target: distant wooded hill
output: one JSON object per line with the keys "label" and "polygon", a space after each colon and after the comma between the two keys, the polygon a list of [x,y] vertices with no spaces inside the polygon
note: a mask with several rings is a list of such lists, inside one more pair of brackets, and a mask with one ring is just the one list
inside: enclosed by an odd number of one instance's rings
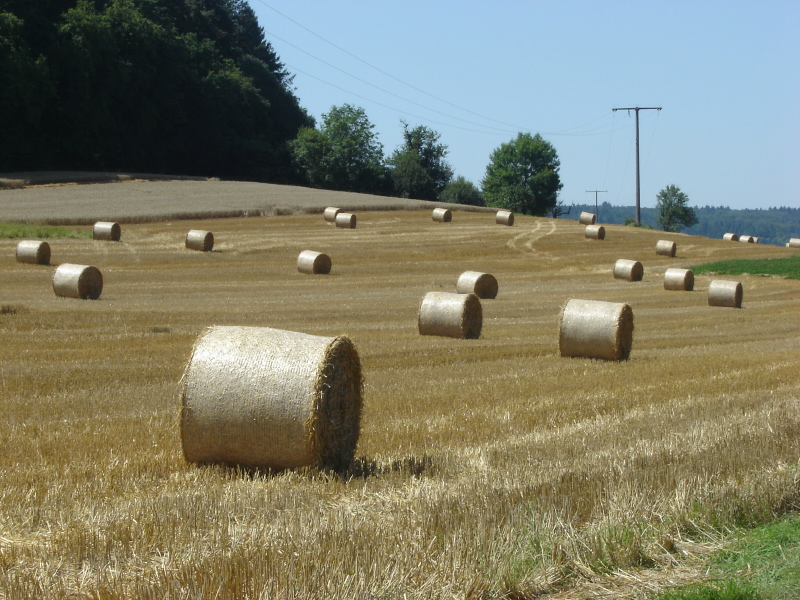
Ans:
{"label": "distant wooded hill", "polygon": [[[782,246],[793,237],[800,237],[800,209],[788,207],[773,207],[766,209],[749,209],[737,210],[726,207],[693,207],[700,223],[682,231],[685,233],[721,239],[724,234],[729,232],[741,235],[751,235],[759,237],[759,243],[773,244]],[[633,219],[635,215],[635,206],[613,206],[605,201],[599,207],[598,222],[609,224],[623,224],[626,219]],[[642,225],[656,227],[657,210],[653,208],[641,208]],[[564,215],[559,218],[576,219],[581,211],[596,212],[595,204],[575,204],[568,215]]]}

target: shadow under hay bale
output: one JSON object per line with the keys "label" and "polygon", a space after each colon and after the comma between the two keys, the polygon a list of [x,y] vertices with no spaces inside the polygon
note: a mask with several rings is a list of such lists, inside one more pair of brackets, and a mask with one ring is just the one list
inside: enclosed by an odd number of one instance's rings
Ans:
{"label": "shadow under hay bale", "polygon": [[471,271],[466,271],[459,276],[456,285],[456,291],[460,294],[466,294],[473,293],[481,299],[492,299],[496,298],[498,291],[498,284],[497,280],[493,275],[486,273]]}
{"label": "shadow under hay bale", "polygon": [[20,263],[36,264],[41,265],[49,265],[51,254],[50,246],[47,242],[35,240],[23,240],[18,243],[16,249],[16,261]]}
{"label": "shadow under hay bale", "polygon": [[633,322],[633,313],[629,304],[577,299],[570,299],[565,305],[562,311],[559,326],[559,352],[562,357],[579,357],[618,361],[619,360],[628,360],[632,346]]}
{"label": "shadow under hay bale", "polygon": [[579,216],[579,223],[583,225],[595,225],[596,221],[596,214],[588,212],[582,211]]}
{"label": "shadow under hay bale", "polygon": [[56,296],[81,299],[98,299],[102,293],[103,285],[103,278],[101,272],[94,266],[64,263],[55,270],[53,277],[53,288]]}
{"label": "shadow under hay bale", "polygon": [[297,268],[299,272],[307,274],[329,274],[331,270],[332,264],[330,257],[322,253],[310,250],[305,250],[299,254],[297,262]]}
{"label": "shadow under hay bale", "polygon": [[418,323],[418,330],[420,335],[428,335],[450,337],[464,339],[476,339],[480,337],[482,326],[482,308],[478,296],[472,293],[464,294],[441,292],[430,292],[425,295],[419,308]]}
{"label": "shadow under hay bale", "polygon": [[434,222],[443,222],[447,223],[452,221],[452,213],[449,209],[441,208],[435,208],[432,213],[432,218]]}
{"label": "shadow under hay bale", "polygon": [[115,222],[96,222],[93,227],[93,240],[112,241],[120,241],[121,237],[121,229],[119,224]]}
{"label": "shadow under hay bale", "polygon": [[600,225],[588,225],[585,229],[585,238],[590,239],[605,240],[605,228]]}
{"label": "shadow under hay bale", "polygon": [[514,222],[514,216],[513,212],[506,210],[499,210],[496,214],[495,220],[497,224],[507,226],[513,226]]}
{"label": "shadow under hay bale", "polygon": [[327,207],[324,211],[323,215],[326,222],[335,223],[337,215],[341,213],[341,208],[335,207]]}
{"label": "shadow under hay bale", "polygon": [[642,280],[644,271],[642,263],[638,261],[625,259],[620,259],[616,261],[613,271],[613,275],[615,279],[620,279],[633,282]]}
{"label": "shadow under hay bale", "polygon": [[339,212],[335,217],[335,224],[337,228],[345,228],[352,229],[356,228],[357,224],[357,219],[355,214]]}
{"label": "shadow under hay bale", "polygon": [[198,339],[182,379],[181,402],[181,436],[184,455],[189,463],[217,463],[278,470],[312,465],[339,471],[347,468],[353,459],[359,436],[362,404],[362,384],[360,360],[355,347],[347,337],[323,337],[263,327],[219,327],[209,327]]}
{"label": "shadow under hay bale", "polygon": [[668,240],[659,240],[656,245],[655,249],[656,255],[664,256],[675,257],[677,247],[676,243]]}
{"label": "shadow under hay bale", "polygon": [[714,280],[709,284],[708,295],[708,306],[728,307],[741,308],[743,296],[743,288],[741,283],[736,281],[722,280]]}
{"label": "shadow under hay bale", "polygon": [[692,291],[694,286],[694,276],[692,271],[688,269],[674,268],[670,268],[666,270],[664,278],[664,290],[681,291]]}
{"label": "shadow under hay bale", "polygon": [[185,248],[198,251],[208,252],[212,250],[214,245],[214,235],[210,232],[199,230],[190,230],[187,234],[185,242]]}
{"label": "shadow under hay bale", "polygon": [[733,233],[725,233],[723,236],[723,240],[728,241],[739,241],[739,237],[737,234]]}

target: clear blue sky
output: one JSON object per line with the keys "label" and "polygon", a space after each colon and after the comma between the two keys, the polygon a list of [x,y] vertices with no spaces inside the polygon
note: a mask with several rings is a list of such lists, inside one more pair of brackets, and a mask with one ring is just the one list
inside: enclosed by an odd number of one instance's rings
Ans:
{"label": "clear blue sky", "polygon": [[668,184],[677,184],[695,206],[728,206],[735,208],[800,207],[800,0],[591,1],[587,0],[546,1],[364,0],[249,0],[269,41],[292,74],[300,103],[319,121],[331,106],[349,103],[364,108],[388,156],[402,141],[401,120],[435,129],[449,149],[448,160],[454,171],[480,186],[492,150],[515,137],[518,131],[538,132],[554,145],[561,161],[562,199],[566,204],[595,202],[588,190],[609,190],[598,197],[615,205],[635,204],[635,133],[633,113],[611,111],[617,107],[663,107],[661,111],[640,111],[641,206],[654,207],[656,193]]}

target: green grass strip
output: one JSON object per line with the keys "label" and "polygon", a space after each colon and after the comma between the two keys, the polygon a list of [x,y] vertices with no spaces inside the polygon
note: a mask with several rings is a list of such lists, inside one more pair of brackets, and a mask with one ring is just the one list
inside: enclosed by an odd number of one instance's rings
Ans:
{"label": "green grass strip", "polygon": [[0,238],[12,239],[21,238],[51,239],[60,238],[70,238],[79,239],[92,237],[92,232],[72,229],[63,227],[35,224],[13,223],[0,223]]}
{"label": "green grass strip", "polygon": [[784,277],[790,279],[800,279],[800,255],[783,258],[753,259],[742,259],[721,261],[703,264],[691,267],[692,271],[696,274],[715,274],[738,275],[745,274]]}

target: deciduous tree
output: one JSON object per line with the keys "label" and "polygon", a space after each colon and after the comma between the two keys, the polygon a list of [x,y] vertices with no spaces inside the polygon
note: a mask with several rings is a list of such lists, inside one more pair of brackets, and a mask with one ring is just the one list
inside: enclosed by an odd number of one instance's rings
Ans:
{"label": "deciduous tree", "polygon": [[463,204],[477,206],[485,206],[483,196],[479,189],[471,182],[467,180],[462,176],[459,176],[446,185],[440,196],[439,200],[443,202]]}
{"label": "deciduous tree", "polygon": [[686,227],[690,227],[698,223],[694,209],[688,206],[689,197],[684,193],[675,185],[668,185],[658,193],[656,208],[658,212],[657,221],[658,226],[665,231],[673,232],[677,232]]}
{"label": "deciduous tree", "polygon": [[404,142],[392,155],[389,161],[395,194],[401,197],[436,201],[453,176],[451,166],[446,162],[447,146],[439,143],[440,134],[425,126],[409,127],[408,123],[402,121]]}

